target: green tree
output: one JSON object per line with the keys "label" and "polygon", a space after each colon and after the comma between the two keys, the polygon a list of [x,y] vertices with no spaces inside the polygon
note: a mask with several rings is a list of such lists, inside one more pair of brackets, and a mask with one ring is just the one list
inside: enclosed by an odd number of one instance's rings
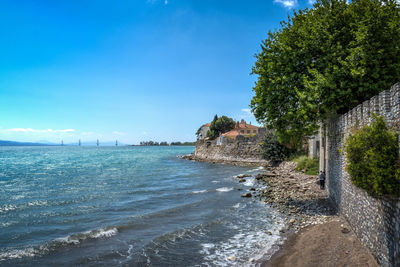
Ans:
{"label": "green tree", "polygon": [[270,132],[268,133],[267,133],[261,145],[262,157],[265,159],[270,160],[276,162],[280,162],[284,160],[289,154],[289,153],[288,149],[279,142],[275,133],[271,132]]}
{"label": "green tree", "polygon": [[365,100],[370,98],[400,80],[400,9],[396,1],[368,0],[355,0],[351,2],[343,0],[318,0],[313,8],[297,11],[285,22],[281,22],[281,29],[269,33],[266,40],[262,42],[261,52],[256,55],[256,62],[251,72],[259,76],[253,89],[255,93],[250,105],[257,120],[270,128],[276,129],[280,141],[296,146],[302,137],[313,134],[317,128],[317,123],[348,110]]}
{"label": "green tree", "polygon": [[219,117],[215,115],[213,120],[210,125],[210,129],[207,134],[207,135],[210,139],[214,139],[220,135],[222,133],[228,132],[228,131],[232,130],[235,126],[235,121],[231,118],[224,116]]}

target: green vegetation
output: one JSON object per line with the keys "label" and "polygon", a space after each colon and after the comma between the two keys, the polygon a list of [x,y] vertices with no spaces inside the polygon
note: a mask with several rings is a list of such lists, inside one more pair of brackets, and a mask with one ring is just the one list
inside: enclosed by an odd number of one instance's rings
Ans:
{"label": "green vegetation", "polygon": [[207,137],[211,138],[209,139],[214,139],[218,137],[221,133],[224,133],[234,129],[235,125],[235,121],[231,118],[224,116],[219,117],[215,114],[213,121],[211,122],[210,129],[207,133]]}
{"label": "green vegetation", "polygon": [[258,75],[258,79],[254,88],[255,95],[252,100],[251,106],[257,120],[272,129],[276,129],[279,140],[286,144],[299,147],[303,137],[313,134],[317,128],[317,122],[325,120],[335,114],[341,114],[389,87],[400,79],[400,6],[395,0],[317,0],[313,8],[293,12],[293,16],[281,24],[281,28],[273,32],[269,32],[267,39],[261,44],[261,52],[256,55],[256,62],[251,73]]}
{"label": "green vegetation", "polygon": [[344,150],[347,154],[348,163],[347,170],[350,175],[350,179],[354,185],[365,190],[371,195],[377,197],[385,195],[390,195],[396,197],[400,196],[400,180],[399,157],[399,151],[397,133],[388,129],[383,118],[375,116],[375,120],[370,126],[366,126],[354,131],[346,140]]}
{"label": "green vegetation", "polygon": [[262,144],[261,145],[262,153],[262,157],[265,159],[277,162],[283,161],[284,159],[288,157],[289,153],[289,150],[279,142],[275,133],[271,132],[265,136],[265,137]]}
{"label": "green vegetation", "polygon": [[305,174],[312,175],[318,175],[319,167],[319,159],[317,158],[312,159],[306,156],[307,155],[303,155],[295,158],[291,161],[298,163],[297,164],[296,170],[304,172]]}

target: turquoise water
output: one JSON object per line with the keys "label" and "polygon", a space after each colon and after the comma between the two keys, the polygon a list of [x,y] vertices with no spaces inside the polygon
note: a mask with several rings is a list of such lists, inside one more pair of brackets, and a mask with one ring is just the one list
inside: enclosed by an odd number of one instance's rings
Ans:
{"label": "turquoise water", "polygon": [[[193,152],[194,147],[0,147],[0,265],[51,266],[55,264],[63,265],[114,266],[122,265],[137,266],[182,266],[248,264],[252,258],[269,249],[278,238],[278,231],[281,226],[274,217],[280,217],[274,210],[258,201],[241,198],[240,194],[254,185],[254,179],[250,178],[245,184],[240,184],[234,176],[242,173],[257,174],[261,169],[195,162],[181,159],[177,156]],[[266,230],[274,232],[272,236],[265,235]],[[227,258],[235,255],[235,260]]]}

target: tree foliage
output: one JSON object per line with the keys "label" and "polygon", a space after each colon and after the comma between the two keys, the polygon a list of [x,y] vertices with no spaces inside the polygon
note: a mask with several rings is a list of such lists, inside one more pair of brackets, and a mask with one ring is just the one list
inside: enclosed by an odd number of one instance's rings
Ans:
{"label": "tree foliage", "polygon": [[397,135],[394,131],[389,131],[383,117],[375,117],[375,121],[370,126],[366,126],[354,132],[347,138],[344,149],[347,154],[348,163],[347,168],[351,180],[354,185],[363,189],[373,196],[380,196],[385,195],[400,196],[400,175],[398,163],[399,157],[399,151]]}
{"label": "tree foliage", "polygon": [[281,22],[281,29],[269,33],[266,40],[262,42],[261,52],[256,55],[256,62],[251,72],[259,77],[253,89],[255,94],[251,102],[252,111],[259,122],[264,123],[267,127],[276,129],[279,139],[286,143],[295,144],[304,136],[313,134],[317,128],[317,123],[326,119],[333,115],[342,113],[352,108],[361,102],[370,98],[400,80],[400,9],[396,1],[370,0],[317,0],[313,8],[297,11],[285,22]]}
{"label": "tree foliage", "polygon": [[215,139],[216,138],[221,134],[229,131],[235,128],[235,121],[231,118],[224,116],[219,117],[215,115],[213,120],[210,125],[210,129],[207,133],[207,137],[211,139]]}
{"label": "tree foliage", "polygon": [[271,132],[270,132],[266,134],[266,135],[261,146],[262,156],[265,159],[277,162],[283,161],[289,154],[289,150],[283,145],[279,142],[275,133]]}

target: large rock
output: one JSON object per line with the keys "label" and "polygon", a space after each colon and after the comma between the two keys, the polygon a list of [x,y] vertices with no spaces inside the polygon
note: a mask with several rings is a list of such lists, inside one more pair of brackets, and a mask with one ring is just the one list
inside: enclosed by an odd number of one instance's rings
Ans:
{"label": "large rock", "polygon": [[241,197],[250,197],[253,195],[249,192],[246,193],[241,195]]}
{"label": "large rock", "polygon": [[251,177],[251,175],[249,174],[242,174],[237,176],[236,177],[236,178],[240,178]]}

